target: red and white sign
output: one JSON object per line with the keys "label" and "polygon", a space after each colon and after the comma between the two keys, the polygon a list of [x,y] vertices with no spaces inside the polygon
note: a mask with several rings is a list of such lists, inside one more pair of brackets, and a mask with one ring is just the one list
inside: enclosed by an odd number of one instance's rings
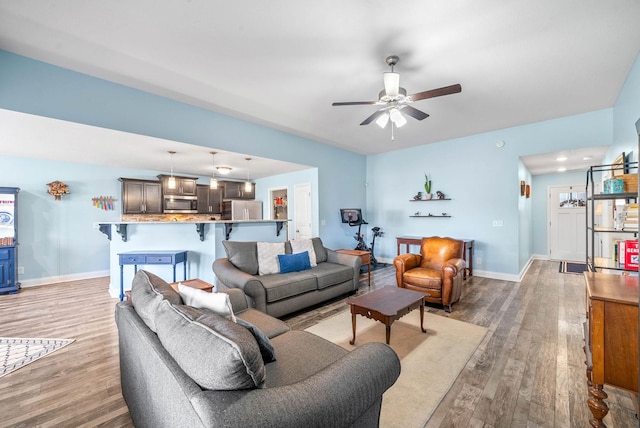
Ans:
{"label": "red and white sign", "polygon": [[638,269],[639,264],[638,247],[638,240],[626,240],[625,243],[625,269]]}

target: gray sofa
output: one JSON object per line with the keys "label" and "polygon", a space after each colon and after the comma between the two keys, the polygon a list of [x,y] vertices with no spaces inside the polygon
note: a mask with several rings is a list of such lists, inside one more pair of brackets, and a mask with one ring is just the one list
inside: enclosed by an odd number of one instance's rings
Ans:
{"label": "gray sofa", "polygon": [[[216,259],[213,264],[213,271],[217,279],[218,290],[237,288],[242,290],[250,299],[252,306],[261,311],[275,317],[280,317],[339,296],[356,291],[358,287],[361,261],[359,257],[335,252],[324,247],[320,238],[312,238],[317,265],[311,269],[298,272],[281,273],[258,275],[257,242],[222,241],[228,257]],[[291,254],[291,246],[288,241],[284,243],[286,253]]]}
{"label": "gray sofa", "polygon": [[[134,277],[130,300],[117,303],[115,313],[118,330],[122,393],[136,427],[336,427],[349,426],[378,427],[383,393],[395,382],[400,372],[400,363],[394,351],[383,343],[364,344],[350,352],[315,335],[302,331],[291,331],[284,322],[249,307],[245,295],[238,290],[227,290],[237,319],[247,321],[259,330],[252,334],[250,329],[207,310],[183,305],[179,296],[165,281],[141,269]],[[275,354],[275,361],[263,362],[260,344],[266,334]]]}

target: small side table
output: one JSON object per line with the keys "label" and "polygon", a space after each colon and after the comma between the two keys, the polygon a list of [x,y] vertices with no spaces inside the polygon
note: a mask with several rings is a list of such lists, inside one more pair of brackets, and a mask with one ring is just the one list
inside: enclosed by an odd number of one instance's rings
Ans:
{"label": "small side table", "polygon": [[138,265],[173,265],[173,282],[176,282],[176,264],[183,263],[184,270],[183,277],[186,281],[186,273],[187,251],[183,250],[181,251],[133,251],[118,254],[119,258],[120,272],[120,293],[119,298],[122,302],[124,298],[123,283],[123,269],[124,265],[134,265],[134,273],[137,273],[137,269]]}
{"label": "small side table", "polygon": [[340,249],[335,251],[338,253],[346,254],[350,255],[357,256],[361,258],[361,265],[368,265],[368,285],[370,288],[370,284],[371,276],[370,278],[371,268],[371,253],[367,251],[357,250],[344,249]]}
{"label": "small side table", "polygon": [[[211,293],[213,290],[213,285],[204,281],[200,279],[189,279],[191,280],[179,281],[185,286],[205,291]],[[179,282],[174,282],[170,284],[175,291],[178,292],[178,286]]]}

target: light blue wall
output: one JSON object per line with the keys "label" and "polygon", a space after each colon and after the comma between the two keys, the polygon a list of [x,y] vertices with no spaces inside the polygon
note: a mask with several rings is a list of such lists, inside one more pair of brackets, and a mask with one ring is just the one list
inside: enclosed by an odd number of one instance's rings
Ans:
{"label": "light blue wall", "polygon": [[[640,114],[640,65],[637,59],[613,108],[365,157],[305,139],[8,53],[0,50],[0,107],[50,117],[302,164],[313,167],[309,180],[317,194],[317,231],[329,248],[353,247],[355,230],[339,222],[338,209],[344,207],[362,207],[369,224],[363,231],[371,242],[370,227],[381,226],[386,235],[376,240],[376,257],[391,260],[396,254],[395,237],[401,235],[446,235],[476,239],[476,254],[484,263],[473,267],[490,274],[516,276],[530,255],[546,247],[546,233],[539,224],[540,212],[546,213],[546,200],[538,193],[544,190],[546,179],[533,178],[531,201],[522,201],[519,192],[519,180],[523,173],[519,156],[590,146],[613,144],[608,156],[612,159],[621,151],[632,152],[632,159],[637,160],[638,143],[634,125]],[[99,213],[89,202],[91,197],[108,193],[119,195],[118,176],[155,177],[157,172],[121,170],[70,163],[19,159],[10,159],[0,171],[1,185],[21,187],[21,240],[24,246],[24,261],[31,260],[32,267],[25,271],[25,278],[62,275],[108,269],[108,262],[100,262],[108,250],[102,244],[107,238],[91,228]],[[433,176],[433,189],[445,192],[452,201],[410,202],[411,196],[422,189],[424,171]],[[68,196],[66,204],[54,203],[43,185],[57,178],[71,184],[73,194]],[[409,218],[415,211],[452,214],[450,219]],[[264,188],[281,186],[275,177],[273,183],[264,181]],[[505,148],[496,148],[496,141],[506,141]],[[503,227],[492,227],[494,220],[502,221]],[[238,232],[242,239],[251,239],[243,232]],[[294,176],[287,185],[298,182]],[[118,211],[108,214],[120,218]]]}
{"label": "light blue wall", "polygon": [[616,101],[614,108],[613,137],[613,145],[607,156],[607,162],[613,161],[622,151],[630,155],[628,160],[635,161],[639,161],[639,156],[638,135],[634,124],[640,119],[640,54],[639,54],[630,72]]}
{"label": "light blue wall", "polygon": [[518,200],[518,218],[519,222],[518,229],[519,252],[518,267],[521,272],[527,265],[533,250],[533,228],[532,217],[533,197],[526,198],[526,184],[531,190],[532,178],[531,174],[522,161],[518,159],[518,179],[525,182],[525,196],[522,195],[521,186],[519,186],[520,192],[520,196]]}
{"label": "light blue wall", "polygon": [[[28,281],[40,278],[62,278],[92,272],[106,272],[109,268],[109,244],[106,236],[93,227],[96,221],[120,221],[121,205],[121,187],[118,177],[154,178],[160,171],[143,171],[67,162],[58,162],[39,159],[3,156],[0,171],[0,182],[7,186],[20,187],[19,200],[19,232],[18,265],[25,268],[24,274],[19,276],[20,281]],[[58,202],[47,192],[48,188],[46,184],[56,180],[64,181],[71,191]],[[115,211],[104,211],[93,206],[91,199],[98,196],[112,196],[116,198]]]}
{"label": "light blue wall", "polygon": [[336,214],[341,206],[365,205],[365,195],[363,191],[366,163],[364,156],[322,144],[276,130],[229,117],[189,105],[6,52],[0,50],[0,104],[1,108],[177,141],[317,167],[318,219],[326,221],[326,226],[319,228],[319,235],[328,246],[337,248],[345,246],[350,240],[342,238],[342,230]]}
{"label": "light blue wall", "polygon": [[[474,270],[485,271],[492,275],[518,275],[528,255],[521,253],[520,232],[525,233],[525,241],[530,233],[520,223],[520,174],[518,161],[520,156],[576,148],[611,144],[612,109],[598,111],[431,144],[367,157],[367,210],[370,224],[383,227],[387,235],[377,242],[378,257],[389,259],[396,255],[395,237],[402,235],[430,236],[435,235],[475,239],[475,258],[482,258],[482,264],[474,263]],[[443,191],[452,201],[410,202],[411,197],[422,188],[424,171],[433,176],[433,189]],[[451,219],[408,218],[416,211],[436,213],[445,212],[453,214]],[[493,220],[502,221],[503,227],[493,227]],[[497,141],[506,141],[503,148],[496,147]],[[531,243],[525,242],[525,248],[532,248]]]}

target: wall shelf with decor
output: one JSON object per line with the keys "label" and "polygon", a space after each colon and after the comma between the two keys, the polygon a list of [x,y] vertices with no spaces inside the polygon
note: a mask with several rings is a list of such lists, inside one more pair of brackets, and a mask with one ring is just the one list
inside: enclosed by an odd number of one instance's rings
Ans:
{"label": "wall shelf with decor", "polygon": [[[586,234],[586,263],[589,271],[593,272],[605,270],[614,271],[638,271],[637,257],[638,251],[638,189],[637,180],[638,162],[626,162],[624,152],[613,164],[591,166],[587,172]],[[598,180],[602,174],[609,179],[604,180],[603,193],[596,193],[594,174]],[[600,242],[600,252],[596,255],[596,242]],[[603,251],[606,245],[607,252]]]}
{"label": "wall shelf with decor", "polygon": [[425,202],[442,201],[449,201],[452,199],[448,198],[444,198],[440,199],[436,198],[431,198],[433,199],[413,199],[408,201],[413,202]]}
{"label": "wall shelf with decor", "polygon": [[408,217],[419,218],[449,218],[453,216],[449,215],[412,215]]}

